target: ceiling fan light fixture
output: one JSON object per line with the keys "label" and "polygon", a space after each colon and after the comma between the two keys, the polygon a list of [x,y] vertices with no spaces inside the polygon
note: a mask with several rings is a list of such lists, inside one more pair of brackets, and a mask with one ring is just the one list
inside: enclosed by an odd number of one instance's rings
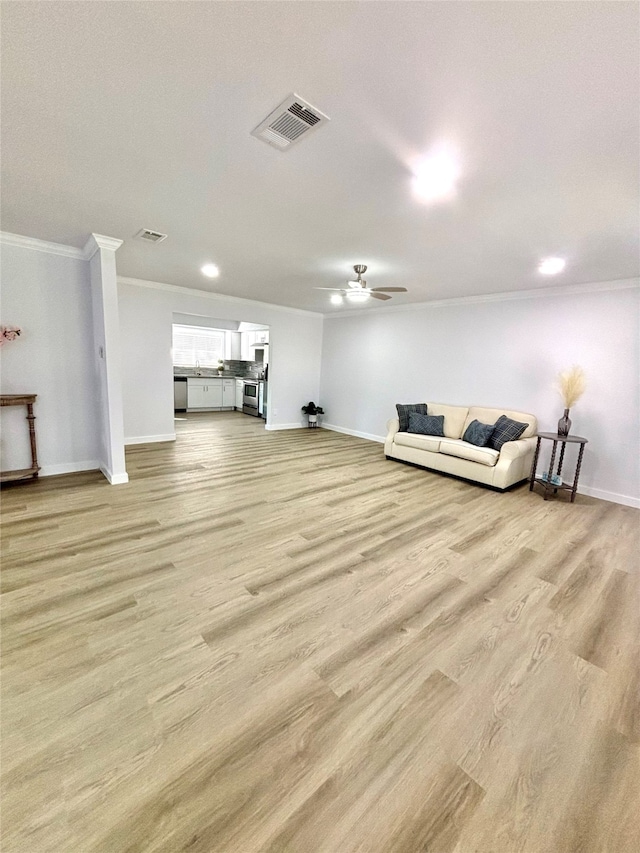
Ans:
{"label": "ceiling fan light fixture", "polygon": [[366,302],[369,298],[369,293],[362,291],[356,289],[350,292],[346,293],[346,297],[349,301],[354,302]]}
{"label": "ceiling fan light fixture", "polygon": [[332,304],[334,304],[338,305],[343,303],[343,299],[342,295],[338,293],[335,293],[331,295],[330,300]]}

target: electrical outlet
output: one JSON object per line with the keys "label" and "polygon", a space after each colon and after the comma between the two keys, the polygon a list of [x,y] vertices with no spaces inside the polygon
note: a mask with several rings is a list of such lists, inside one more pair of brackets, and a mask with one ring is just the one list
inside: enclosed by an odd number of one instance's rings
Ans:
{"label": "electrical outlet", "polygon": [[273,410],[273,415],[276,416],[278,415],[278,410],[279,409],[275,408]]}

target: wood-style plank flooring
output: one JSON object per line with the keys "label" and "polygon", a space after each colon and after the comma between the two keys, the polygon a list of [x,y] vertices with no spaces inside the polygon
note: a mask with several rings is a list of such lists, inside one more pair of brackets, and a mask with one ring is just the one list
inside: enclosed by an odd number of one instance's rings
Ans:
{"label": "wood-style plank flooring", "polygon": [[639,510],[583,497],[546,502],[526,487],[504,494],[385,460],[381,445],[323,430],[266,432],[258,420],[235,413],[191,415],[179,422],[176,443],[133,447],[126,454],[131,483],[113,488],[97,472],[53,478],[3,489],[2,853],[418,853],[636,853],[640,848],[640,699],[638,599]]}

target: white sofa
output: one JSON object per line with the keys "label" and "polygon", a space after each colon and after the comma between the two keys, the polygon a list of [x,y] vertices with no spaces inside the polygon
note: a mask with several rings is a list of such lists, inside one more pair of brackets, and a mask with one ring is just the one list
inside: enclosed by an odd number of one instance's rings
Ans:
{"label": "white sofa", "polygon": [[[385,454],[388,459],[395,459],[428,469],[442,472],[498,489],[504,490],[529,477],[536,445],[537,419],[532,414],[493,408],[453,406],[435,403],[426,403],[429,415],[444,415],[443,437],[438,437],[399,431],[399,419],[393,418],[387,424],[388,433],[385,442]],[[499,451],[486,447],[478,447],[461,440],[468,425],[474,420],[493,425],[501,415],[529,425],[518,440],[505,443]]]}

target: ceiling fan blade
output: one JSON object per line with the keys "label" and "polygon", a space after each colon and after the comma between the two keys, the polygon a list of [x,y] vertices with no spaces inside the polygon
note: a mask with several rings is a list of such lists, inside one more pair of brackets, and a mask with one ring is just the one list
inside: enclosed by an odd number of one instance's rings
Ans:
{"label": "ceiling fan blade", "polygon": [[368,294],[373,298],[381,300],[388,300],[392,298],[393,297],[377,292],[372,291]]}
{"label": "ceiling fan blade", "polygon": [[375,292],[408,292],[407,288],[401,287],[377,287],[372,289]]}
{"label": "ceiling fan blade", "polygon": [[340,292],[343,293],[347,291],[343,288],[338,288],[318,287],[314,286],[313,289],[323,290],[328,291]]}

